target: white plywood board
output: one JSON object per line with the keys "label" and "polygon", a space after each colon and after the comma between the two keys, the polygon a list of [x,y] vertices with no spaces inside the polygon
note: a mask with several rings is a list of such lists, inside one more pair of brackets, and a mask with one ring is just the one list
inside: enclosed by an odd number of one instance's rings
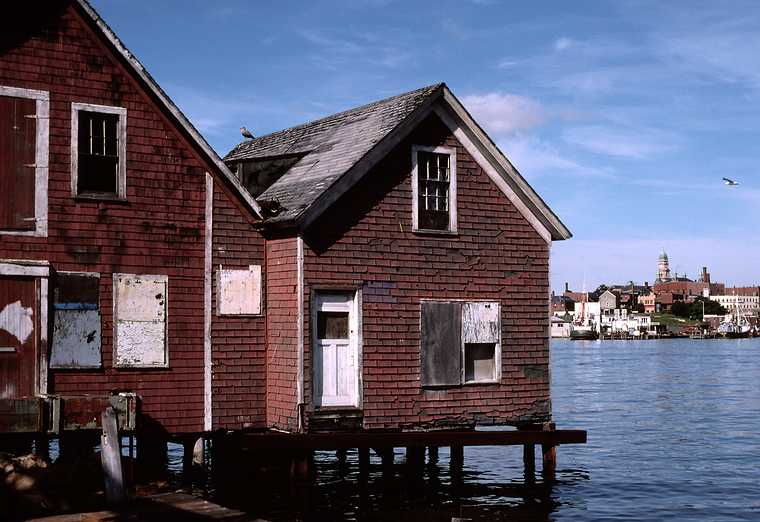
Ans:
{"label": "white plywood board", "polygon": [[462,309],[462,341],[465,343],[498,343],[500,338],[500,306],[498,302],[472,302],[463,304]]}
{"label": "white plywood board", "polygon": [[50,363],[51,368],[101,368],[101,316],[98,310],[56,310],[54,314],[54,322]]}
{"label": "white plywood board", "polygon": [[168,276],[146,275],[114,274],[114,334],[115,338],[114,365],[122,367],[168,367],[168,355],[166,335],[168,288]]}
{"label": "white plywood board", "polygon": [[251,265],[247,270],[233,269],[219,269],[218,274],[218,302],[217,311],[218,315],[261,315],[261,265]]}

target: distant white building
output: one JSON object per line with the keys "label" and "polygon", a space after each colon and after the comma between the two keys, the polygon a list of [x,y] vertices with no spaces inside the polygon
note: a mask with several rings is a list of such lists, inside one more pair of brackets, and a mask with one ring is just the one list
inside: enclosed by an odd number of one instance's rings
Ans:
{"label": "distant white building", "polygon": [[551,319],[551,331],[550,333],[552,338],[569,338],[572,330],[572,323],[561,318],[557,316],[553,316]]}
{"label": "distant white building", "polygon": [[641,314],[635,313],[629,314],[627,309],[615,309],[612,315],[604,314],[601,318],[600,328],[602,333],[609,334],[624,334],[636,337],[650,331],[652,326],[651,317],[647,314]]}
{"label": "distant white building", "polygon": [[739,315],[757,315],[760,310],[760,295],[754,294],[756,295],[714,295],[710,296],[710,299],[717,302],[726,309],[730,314],[738,311]]}

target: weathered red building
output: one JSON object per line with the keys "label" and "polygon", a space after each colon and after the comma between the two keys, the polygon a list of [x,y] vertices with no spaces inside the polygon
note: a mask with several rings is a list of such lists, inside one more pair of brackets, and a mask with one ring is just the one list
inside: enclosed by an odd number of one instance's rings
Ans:
{"label": "weathered red building", "polygon": [[[48,396],[65,412],[64,425],[81,425],[82,419],[72,417],[85,396],[107,397],[119,391],[140,395],[142,414],[170,433],[197,432],[212,429],[212,406],[217,426],[229,422],[264,426],[264,320],[261,312],[247,316],[218,315],[212,292],[212,266],[230,269],[264,265],[264,239],[252,229],[259,206],[140,64],[85,1],[67,1],[51,5],[32,2],[17,6],[3,19],[0,40],[0,392],[3,412],[20,414],[38,412],[39,401],[21,399]],[[212,404],[211,364],[224,369],[214,382],[216,393]],[[250,357],[236,354],[238,346],[251,346]],[[98,412],[78,412],[93,420]],[[12,424],[12,414],[2,417]]]}
{"label": "weathered red building", "polygon": [[42,396],[64,408],[86,395],[104,397],[123,392],[140,395],[142,416],[170,433],[199,433],[218,428],[311,431],[342,429],[401,430],[542,422],[551,419],[549,380],[549,259],[551,242],[571,235],[443,83],[431,86],[240,144],[222,161],[85,0],[70,0],[49,11],[45,17],[19,16],[0,38],[0,404],[7,409]]}
{"label": "weathered red building", "polygon": [[289,431],[345,428],[414,429],[546,421],[550,419],[548,324],[550,243],[571,235],[492,142],[443,83],[417,90],[240,144],[224,158],[264,209],[263,233],[267,236],[267,425]]}

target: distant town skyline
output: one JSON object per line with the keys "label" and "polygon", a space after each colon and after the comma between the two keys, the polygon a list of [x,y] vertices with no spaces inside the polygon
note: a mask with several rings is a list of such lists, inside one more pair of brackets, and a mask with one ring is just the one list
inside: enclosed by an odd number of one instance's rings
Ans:
{"label": "distant town skyline", "polygon": [[[667,248],[673,269],[695,277],[703,265],[726,284],[748,285],[759,280],[760,243],[753,241],[760,216],[760,142],[757,138],[760,110],[760,3],[741,0],[729,3],[679,1],[663,3],[652,0],[526,3],[492,0],[444,1],[432,12],[427,3],[384,0],[310,2],[277,4],[243,2],[125,2],[93,0],[95,6],[222,156],[240,139],[240,126],[260,135],[428,84],[445,81],[526,178],[574,233],[574,239],[553,244],[551,286],[560,290],[566,281],[578,289],[585,278],[587,286],[629,280],[653,282],[658,251]],[[723,185],[723,176],[741,182],[736,188]]]}

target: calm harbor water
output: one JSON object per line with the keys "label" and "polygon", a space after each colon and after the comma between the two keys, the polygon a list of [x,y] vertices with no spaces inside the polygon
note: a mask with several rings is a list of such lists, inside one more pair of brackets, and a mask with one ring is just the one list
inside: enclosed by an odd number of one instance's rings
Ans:
{"label": "calm harbor water", "polygon": [[557,482],[551,489],[539,483],[529,488],[523,484],[521,448],[466,448],[463,486],[452,487],[448,473],[448,453],[441,449],[439,466],[428,467],[423,482],[404,475],[403,452],[398,451],[395,478],[383,480],[379,460],[374,457],[369,486],[364,491],[357,488],[358,468],[355,453],[349,452],[345,466],[338,465],[334,453],[317,455],[318,484],[308,495],[295,496],[264,488],[241,475],[240,488],[233,492],[210,488],[208,495],[226,505],[242,508],[256,516],[270,519],[343,520],[451,520],[452,516],[486,520],[760,520],[760,340],[673,340],[653,341],[553,341],[551,349],[553,412],[558,427],[588,429],[588,444],[559,447]]}

